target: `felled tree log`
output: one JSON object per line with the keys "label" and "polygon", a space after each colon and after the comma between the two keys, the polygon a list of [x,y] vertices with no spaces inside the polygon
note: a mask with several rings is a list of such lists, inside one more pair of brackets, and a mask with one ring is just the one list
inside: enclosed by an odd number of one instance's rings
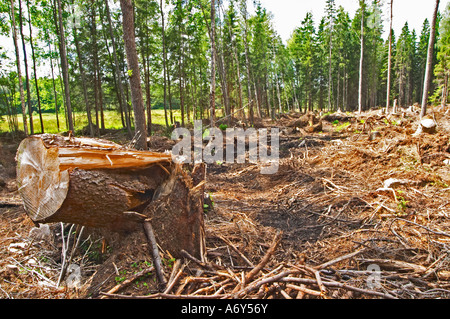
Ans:
{"label": "felled tree log", "polygon": [[[130,150],[112,142],[92,139],[67,138],[55,135],[44,134],[27,138],[19,146],[16,158],[17,164],[17,179],[19,192],[23,200],[25,209],[31,220],[37,224],[42,223],[63,222],[77,224],[95,228],[105,228],[118,232],[142,231],[142,224],[147,218],[145,213],[162,189],[171,190],[163,185],[180,176],[189,181],[166,195],[165,199],[168,203],[177,202],[170,211],[164,210],[152,213],[151,217],[163,221],[166,225],[152,225],[159,238],[158,229],[176,229],[183,233],[172,238],[176,241],[180,237],[192,238],[203,233],[203,219],[201,213],[203,194],[194,194],[191,190],[194,186],[192,179],[177,165],[173,163],[170,154]],[[203,243],[197,237],[190,242],[170,242],[170,248],[176,250],[185,249],[191,252],[200,252],[204,249],[196,246]],[[180,226],[176,223],[189,221],[193,224]],[[201,215],[185,217],[183,216],[190,213]]]}
{"label": "felled tree log", "polygon": [[[181,259],[182,255],[180,247],[182,247],[192,255],[202,260],[205,253],[205,237],[204,228],[196,225],[203,225],[204,182],[206,177],[206,168],[205,164],[199,164],[193,171],[191,176],[180,170],[179,166],[175,168],[170,177],[157,189],[152,202],[145,208],[144,215],[149,217],[157,238],[158,243],[165,249],[171,252],[174,257]],[[175,215],[171,212],[180,211]]]}

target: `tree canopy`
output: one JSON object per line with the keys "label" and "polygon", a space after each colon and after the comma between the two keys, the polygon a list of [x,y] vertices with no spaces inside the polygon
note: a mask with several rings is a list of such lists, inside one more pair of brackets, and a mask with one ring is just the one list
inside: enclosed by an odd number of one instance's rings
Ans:
{"label": "tree canopy", "polygon": [[[161,109],[165,114],[164,126],[171,126],[178,122],[184,126],[196,119],[208,119],[213,104],[218,116],[238,117],[252,121],[254,117],[273,116],[290,110],[356,111],[360,103],[363,110],[386,105],[387,100],[389,40],[384,34],[389,25],[383,17],[389,12],[389,6],[380,1],[362,1],[359,9],[353,13],[346,12],[343,7],[337,7],[334,0],[327,0],[322,17],[300,12],[290,39],[284,43],[274,27],[272,14],[258,1],[224,0],[136,0],[131,3],[133,12],[137,70],[129,69],[124,33],[124,15],[119,2],[92,0],[0,0],[0,35],[8,41],[0,44],[0,115],[11,131],[24,130],[31,134],[47,131],[42,122],[42,114],[53,113],[59,130],[84,130],[82,134],[99,135],[105,128],[105,111],[115,111],[123,128],[132,134],[136,117],[144,117],[147,132],[152,133],[152,110]],[[424,17],[423,28],[416,33],[407,22],[399,35],[392,33],[392,68],[389,99],[404,107],[421,102],[430,33],[430,17]],[[450,72],[450,11],[448,7],[437,19],[430,102],[446,104],[448,96],[448,80]],[[139,72],[143,113],[131,103],[135,97],[129,80]],[[81,113],[87,115],[89,127],[79,127],[77,120]],[[28,126],[19,123],[21,114],[28,119]],[[14,32],[17,39],[17,56],[13,47]],[[21,65],[21,82],[18,77],[17,62]],[[20,89],[24,91],[22,104]]]}

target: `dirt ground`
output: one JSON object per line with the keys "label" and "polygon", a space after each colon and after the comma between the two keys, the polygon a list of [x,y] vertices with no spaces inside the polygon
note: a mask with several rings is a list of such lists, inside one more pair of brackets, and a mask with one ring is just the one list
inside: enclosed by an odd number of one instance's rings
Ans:
{"label": "dirt ground", "polygon": [[[180,262],[171,257],[169,252],[162,252],[165,272],[173,287],[163,293],[159,291],[149,251],[144,234],[134,234],[125,238],[99,230],[87,229],[80,235],[78,226],[55,224],[36,228],[23,210],[15,179],[15,152],[22,138],[3,135],[0,139],[0,298],[142,298],[180,298],[184,296],[210,298],[315,298],[354,299],[373,298],[429,299],[450,298],[450,188],[450,115],[433,108],[429,114],[438,124],[436,133],[414,136],[418,123],[418,113],[405,111],[386,116],[377,111],[355,114],[335,113],[300,125],[301,114],[292,113],[275,120],[258,121],[258,127],[280,127],[280,165],[277,174],[261,175],[259,165],[218,163],[208,166],[206,190],[205,222],[208,264],[199,264],[194,261]],[[165,137],[155,136],[150,139],[150,147],[156,151],[170,150],[175,142]],[[72,252],[72,267],[60,279],[63,244]],[[103,138],[125,143],[120,133],[109,132]],[[72,282],[74,275],[78,271],[81,275],[81,282]],[[74,249],[75,238],[80,238]]]}

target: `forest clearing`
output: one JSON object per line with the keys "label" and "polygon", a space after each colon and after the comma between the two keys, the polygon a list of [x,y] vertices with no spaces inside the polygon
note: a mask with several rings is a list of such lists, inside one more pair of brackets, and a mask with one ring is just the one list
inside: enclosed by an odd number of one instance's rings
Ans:
{"label": "forest clearing", "polygon": [[[431,16],[424,18],[420,34],[406,22],[398,36],[393,29],[395,1],[360,0],[353,17],[333,0],[325,0],[324,15],[319,21],[310,11],[296,21],[290,38],[284,42],[275,29],[272,16],[259,1],[235,0],[159,0],[82,1],[0,0],[0,36],[10,42],[0,43],[0,249],[0,299],[168,299],[213,300],[270,299],[450,299],[449,215],[450,193],[450,110],[448,102],[450,67],[450,4],[443,10],[438,0],[429,3]],[[385,35],[384,22],[391,25]]]}
{"label": "forest clearing", "polygon": [[[196,258],[176,259],[167,252],[161,251],[164,272],[172,281],[166,283],[171,289],[161,293],[155,285],[155,272],[144,234],[138,233],[125,237],[92,229],[85,229],[77,249],[71,247],[80,234],[67,224],[63,234],[59,223],[51,224],[47,233],[36,228],[26,215],[17,192],[14,158],[18,141],[2,136],[2,148],[1,239],[2,294],[6,298],[280,298],[448,298],[450,281],[448,254],[448,215],[450,174],[449,115],[433,110],[438,126],[438,133],[413,137],[418,114],[403,112],[395,115],[381,116],[376,112],[361,114],[329,114],[320,132],[308,132],[309,125],[296,130],[288,125],[302,114],[286,114],[276,122],[264,121],[260,125],[283,127],[280,139],[280,168],[276,175],[261,175],[256,164],[222,164],[208,165],[205,192],[210,199],[209,206],[205,206],[206,262],[199,262]],[[62,235],[72,238],[67,253],[71,255],[73,264],[82,265],[82,279],[78,289],[54,286],[60,276]],[[170,150],[174,142],[167,137],[149,137],[150,150]],[[371,265],[379,265],[378,283],[368,289],[373,272]],[[380,133],[371,141],[370,134],[373,130]]]}

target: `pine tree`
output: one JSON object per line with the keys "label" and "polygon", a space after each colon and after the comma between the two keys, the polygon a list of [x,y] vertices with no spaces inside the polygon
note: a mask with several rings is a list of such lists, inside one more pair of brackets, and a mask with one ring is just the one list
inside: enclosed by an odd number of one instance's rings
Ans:
{"label": "pine tree", "polygon": [[436,31],[436,27],[437,17],[439,9],[440,0],[436,0],[435,7],[431,24],[431,29],[427,57],[427,62],[425,74],[423,94],[421,112],[420,114],[422,118],[426,115],[429,95],[429,90],[431,83],[433,60],[434,47]]}
{"label": "pine tree", "polygon": [[333,36],[334,24],[336,9],[335,4],[335,0],[326,0],[326,21],[328,25],[329,41],[329,45],[328,66],[329,70],[328,85],[328,110],[330,111],[332,108],[332,64],[333,42]]}
{"label": "pine tree", "polygon": [[439,84],[439,89],[441,92],[441,109],[443,110],[447,104],[448,99],[448,95],[450,75],[450,5],[447,5],[444,16],[441,22],[440,27],[440,35],[438,43],[438,54],[437,52],[438,63],[435,67],[434,72]]}
{"label": "pine tree", "polygon": [[406,106],[407,104],[411,104],[411,86],[412,76],[411,72],[413,67],[414,56],[415,50],[415,43],[413,35],[409,30],[409,26],[408,23],[405,23],[397,43],[397,47],[395,59],[395,68],[397,76],[398,92],[398,106]]}
{"label": "pine tree", "polygon": [[295,62],[294,62],[298,71],[305,80],[304,92],[305,104],[310,112],[313,108],[313,74],[315,59],[314,61],[315,43],[315,38],[316,34],[314,24],[312,13],[307,13],[305,19],[301,22],[301,26],[295,30],[292,37],[288,43]]}

